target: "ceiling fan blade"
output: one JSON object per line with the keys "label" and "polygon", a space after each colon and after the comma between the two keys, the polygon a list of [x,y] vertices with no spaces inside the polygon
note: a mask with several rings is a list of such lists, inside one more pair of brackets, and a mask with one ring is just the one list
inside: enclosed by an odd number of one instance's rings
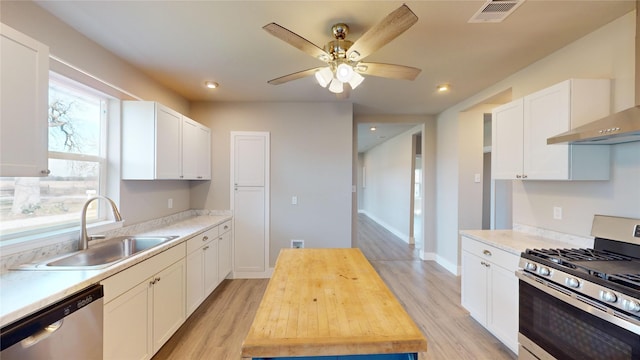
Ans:
{"label": "ceiling fan blade", "polygon": [[322,49],[311,42],[291,31],[275,23],[269,23],[262,28],[272,35],[280,39],[306,53],[318,59],[327,62],[330,58],[329,54]]}
{"label": "ceiling fan blade", "polygon": [[370,63],[360,62],[356,67],[357,71],[363,75],[367,75],[388,78],[408,80],[414,80],[418,76],[422,69],[407,66],[381,63]]}
{"label": "ceiling fan blade", "polygon": [[323,67],[315,67],[317,68],[313,68],[286,75],[281,77],[276,78],[268,81],[269,84],[276,85],[282,84],[287,82],[309,76],[314,75],[316,71],[322,68]]}
{"label": "ceiling fan blade", "polygon": [[388,15],[380,22],[363,34],[349,49],[347,55],[348,59],[356,61],[364,58],[391,41],[401,34],[417,22],[418,18],[406,5],[403,5]]}

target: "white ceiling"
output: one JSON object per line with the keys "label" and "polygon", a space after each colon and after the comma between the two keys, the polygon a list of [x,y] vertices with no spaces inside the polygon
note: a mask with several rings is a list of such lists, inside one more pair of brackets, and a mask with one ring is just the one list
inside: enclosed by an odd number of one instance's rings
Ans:
{"label": "white ceiling", "polygon": [[[485,1],[430,0],[405,2],[419,18],[416,25],[364,60],[371,62],[393,63],[421,68],[422,72],[415,81],[397,80],[369,77],[345,100],[339,100],[309,77],[280,85],[268,85],[267,80],[322,65],[320,61],[268,34],[261,27],[271,22],[276,22],[321,47],[332,39],[330,29],[335,22],[346,22],[351,30],[347,38],[353,41],[403,3],[398,1],[36,1],[40,6],[88,37],[142,70],[160,83],[192,101],[348,101],[354,103],[354,114],[435,114],[473,95],[539,59],[634,9],[635,1],[627,0],[585,1],[527,0],[502,23],[467,23]],[[441,83],[450,83],[453,89],[447,94],[436,94],[435,87]],[[221,87],[213,91],[203,88],[204,80],[217,81]]]}

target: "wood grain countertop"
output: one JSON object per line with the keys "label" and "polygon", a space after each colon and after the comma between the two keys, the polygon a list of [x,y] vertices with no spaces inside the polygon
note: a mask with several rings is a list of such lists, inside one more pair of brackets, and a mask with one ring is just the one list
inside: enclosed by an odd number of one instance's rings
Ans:
{"label": "wood grain countertop", "polygon": [[415,353],[427,350],[427,340],[367,260],[359,249],[342,249],[284,249],[280,252],[275,268],[249,332],[242,346],[242,356],[246,358],[367,354]]}

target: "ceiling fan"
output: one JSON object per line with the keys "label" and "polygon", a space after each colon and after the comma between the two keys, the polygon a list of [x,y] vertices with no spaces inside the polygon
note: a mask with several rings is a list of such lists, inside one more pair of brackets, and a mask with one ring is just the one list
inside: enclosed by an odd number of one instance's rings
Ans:
{"label": "ceiling fan", "polygon": [[277,85],[308,76],[314,75],[321,86],[327,88],[341,98],[347,98],[351,90],[356,88],[364,79],[363,75],[375,76],[395,79],[414,80],[422,69],[400,65],[381,63],[364,62],[360,61],[397,37],[417,22],[418,18],[405,4],[387,15],[384,19],[364,33],[359,39],[354,42],[346,39],[349,29],[345,23],[333,24],[332,31],[334,39],[321,48],[293,32],[275,23],[266,24],[263,29],[278,38],[306,53],[322,61],[327,62],[327,66],[313,68],[297,72],[267,81],[270,85]]}

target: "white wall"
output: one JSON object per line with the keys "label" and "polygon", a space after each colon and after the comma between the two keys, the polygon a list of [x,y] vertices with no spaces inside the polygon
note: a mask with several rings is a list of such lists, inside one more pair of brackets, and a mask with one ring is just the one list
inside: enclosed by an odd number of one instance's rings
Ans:
{"label": "white wall", "polygon": [[[128,93],[145,100],[153,100],[158,101],[184,114],[189,113],[189,104],[187,100],[163,87],[138,70],[60,21],[30,1],[0,1],[0,21],[49,46],[50,54],[77,68],[121,89],[126,93],[117,91],[59,63],[52,61],[52,66],[77,80],[90,82],[96,86],[102,86],[101,90],[123,98],[131,98]],[[141,182],[121,181],[119,194],[110,194],[119,204],[123,217],[129,225],[189,209],[189,181],[148,181]],[[171,210],[167,208],[167,198],[173,198],[175,204]],[[109,159],[116,164],[114,168],[118,168],[119,159]]]}
{"label": "white wall", "polygon": [[[324,103],[192,103],[192,116],[212,129],[212,182],[193,182],[191,192],[191,206],[195,208],[230,209],[230,181],[229,167],[230,131],[268,131],[271,135],[271,151],[270,266],[274,264],[280,249],[290,247],[290,239],[305,239],[305,247],[351,247],[352,185],[356,183],[352,178],[353,161],[352,152],[352,104],[346,102]],[[298,196],[298,205],[291,205],[292,195]]]}
{"label": "white wall", "polygon": [[[511,88],[514,99],[570,78],[612,78],[612,111],[619,111],[634,105],[634,73],[635,11],[622,17],[462,102],[448,109],[438,116],[438,158],[437,249],[439,261],[450,270],[458,264],[458,211],[461,217],[466,217],[465,211],[476,211],[458,206],[458,183],[462,181],[456,165],[460,160],[458,141],[462,141],[457,132],[461,112]],[[611,215],[640,218],[640,195],[637,185],[640,181],[640,143],[613,146],[612,180],[601,182],[526,182],[514,181],[513,202],[513,222],[578,235],[589,235],[593,214],[605,212]],[[550,221],[552,204],[562,206],[565,217],[562,221]]]}

